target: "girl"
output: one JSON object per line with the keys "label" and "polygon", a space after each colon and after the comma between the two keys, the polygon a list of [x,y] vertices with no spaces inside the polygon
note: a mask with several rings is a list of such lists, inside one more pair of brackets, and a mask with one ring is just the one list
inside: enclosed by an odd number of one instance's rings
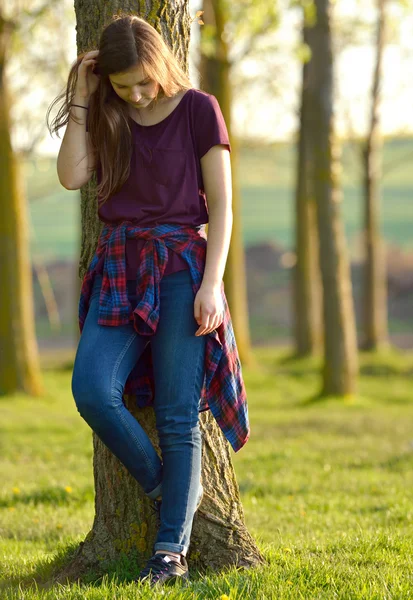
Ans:
{"label": "girl", "polygon": [[[116,14],[100,36],[99,48],[80,56],[70,73],[66,92],[54,101],[66,99],[49,129],[55,131],[67,124],[57,163],[58,178],[65,189],[80,189],[97,170],[98,217],[104,224],[94,256],[83,280],[79,306],[80,340],[73,369],[72,390],[78,411],[97,435],[137,480],[160,514],[160,526],[152,555],[136,580],[148,579],[152,586],[179,577],[188,578],[187,556],[194,514],[202,499],[201,470],[202,441],[199,426],[199,412],[210,409],[235,452],[241,448],[249,436],[246,394],[222,280],[232,229],[230,147],[227,129],[216,98],[195,88],[158,32],[140,17]],[[127,393],[135,395],[138,406],[153,405],[162,455],[160,459],[144,429],[126,408],[122,396]],[[204,224],[209,222],[208,251]]]}

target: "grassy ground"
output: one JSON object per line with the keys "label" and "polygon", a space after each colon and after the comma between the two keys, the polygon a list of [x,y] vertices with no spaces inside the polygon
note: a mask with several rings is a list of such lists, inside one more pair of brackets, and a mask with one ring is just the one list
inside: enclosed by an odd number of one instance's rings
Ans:
{"label": "grassy ground", "polygon": [[94,517],[91,432],[76,411],[70,390],[70,370],[44,370],[46,396],[36,400],[20,396],[0,398],[0,445],[2,484],[0,499],[0,550],[1,554],[0,597],[4,599],[121,599],[166,597],[178,600],[199,598],[231,600],[304,599],[402,599],[413,597],[413,439],[411,425],[413,414],[413,354],[394,353],[375,357],[367,355],[362,358],[359,394],[355,399],[314,401],[320,384],[317,361],[289,361],[286,350],[255,349],[259,370],[244,370],[249,402],[252,436],[244,448],[233,456],[247,522],[268,562],[267,566],[247,572],[228,571],[200,578],[193,572],[190,588],[173,587],[156,593],[132,583],[138,567],[123,557],[104,578],[94,581],[92,576],[81,584],[43,589],[41,582],[46,580],[52,568],[65,560],[90,529]]}

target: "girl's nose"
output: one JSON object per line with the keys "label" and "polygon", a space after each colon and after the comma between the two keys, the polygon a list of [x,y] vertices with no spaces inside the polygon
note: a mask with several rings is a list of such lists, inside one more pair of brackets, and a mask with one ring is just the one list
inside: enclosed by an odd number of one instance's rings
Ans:
{"label": "girl's nose", "polygon": [[139,102],[141,98],[141,96],[138,90],[133,91],[132,89],[131,94],[131,96],[130,97],[132,102]]}

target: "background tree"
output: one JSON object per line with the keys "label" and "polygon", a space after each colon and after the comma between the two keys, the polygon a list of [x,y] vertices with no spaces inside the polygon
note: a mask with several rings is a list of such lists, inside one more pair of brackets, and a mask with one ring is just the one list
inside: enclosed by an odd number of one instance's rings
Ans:
{"label": "background tree", "polygon": [[[411,0],[375,0],[376,19],[366,18],[366,14],[361,11],[347,19],[342,19],[337,24],[335,40],[336,54],[351,47],[366,47],[371,46],[374,54],[371,83],[367,113],[366,132],[356,132],[350,108],[362,98],[357,98],[344,107],[348,130],[345,134],[353,153],[348,155],[351,159],[346,166],[350,169],[356,168],[362,184],[363,203],[362,207],[363,231],[362,242],[364,265],[362,282],[361,313],[361,326],[362,336],[360,346],[366,350],[376,350],[388,344],[388,318],[387,285],[388,257],[381,231],[381,191],[384,180],[391,171],[400,167],[405,162],[411,161],[411,152],[399,153],[383,163],[383,142],[381,134],[381,107],[385,85],[383,69],[383,61],[387,44],[399,45],[401,41],[401,27],[404,19],[410,15],[413,7]],[[393,89],[393,95],[403,94],[406,82],[397,89]],[[394,137],[405,136],[405,128],[401,127],[399,131],[392,132]],[[412,57],[411,49],[405,47],[403,55]],[[361,10],[365,6],[359,0],[358,6]]]}
{"label": "background tree", "polygon": [[[241,214],[241,196],[239,187],[238,164],[238,142],[232,126],[232,71],[235,64],[253,52],[257,43],[261,36],[268,35],[278,22],[277,2],[270,6],[260,0],[251,0],[238,4],[230,3],[226,0],[203,0],[203,13],[202,17],[204,24],[201,28],[200,57],[199,64],[200,88],[217,97],[227,125],[231,141],[232,192],[233,222],[231,241],[224,277],[225,289],[232,318],[240,357],[242,364],[252,366],[252,360],[248,313],[245,256],[243,245]],[[243,39],[243,48],[236,56],[232,56],[231,42],[235,39]],[[248,27],[244,28],[247,21]]]}
{"label": "background tree", "polygon": [[334,132],[333,97],[333,60],[330,17],[331,7],[331,0],[316,0],[316,24],[308,32],[308,41],[311,52],[311,78],[308,85],[309,95],[309,115],[311,130],[312,150],[314,158],[312,162],[312,184],[317,205],[317,215],[319,242],[319,257],[323,288],[324,357],[322,394],[350,394],[355,392],[358,366],[356,333],[349,267],[344,234],[340,213],[341,193],[338,180],[338,150]]}
{"label": "background tree", "polygon": [[[52,85],[63,85],[63,73],[67,60],[65,53],[66,46],[62,41],[67,35],[65,18],[67,9],[61,0],[51,0],[34,8],[29,0],[10,0],[5,7],[1,20],[12,25],[8,39],[8,49],[3,69],[5,79],[3,85],[4,94],[7,98],[7,115],[1,124],[7,131],[2,138],[5,144],[3,148],[5,158],[2,164],[6,173],[9,159],[6,147],[8,138],[13,149],[11,177],[17,177],[17,184],[4,181],[4,185],[12,187],[20,197],[18,213],[20,237],[14,244],[15,250],[28,265],[17,268],[16,275],[23,278],[24,304],[33,302],[32,274],[36,276],[44,302],[51,329],[55,331],[60,330],[60,317],[52,284],[43,257],[37,256],[33,247],[29,250],[35,235],[31,225],[26,186],[26,164],[35,154],[44,135],[44,116],[47,104],[50,100]],[[25,314],[24,321],[28,321],[28,325],[14,325],[8,313],[3,311],[4,324],[2,339],[5,345],[3,367],[8,370],[0,375],[0,382],[5,378],[9,380],[8,386],[29,389],[27,384],[12,384],[16,379],[13,354],[17,354],[21,376],[27,380],[22,366],[28,351],[15,350],[23,343],[31,347],[32,354],[30,372],[38,369],[37,345],[34,330],[34,308],[22,308]],[[19,340],[12,343],[6,330],[9,325]],[[24,282],[27,267],[30,271],[29,283]],[[4,263],[3,268],[13,269],[13,262]],[[5,227],[11,206],[9,206],[3,222]],[[27,249],[18,249],[18,244],[28,245]],[[20,318],[14,308],[14,319]],[[36,379],[40,384],[40,375],[36,374]],[[37,74],[33,85],[33,73]],[[22,326],[27,332],[22,335]],[[10,253],[8,260],[14,260]],[[11,295],[7,300],[13,302]],[[44,52],[47,43],[48,52]],[[11,221],[6,225],[12,227]]]}
{"label": "background tree", "polygon": [[[224,33],[226,22],[226,13],[223,0],[204,0],[202,18],[205,25],[201,29],[201,48],[199,68],[200,72],[200,88],[216,96],[221,108],[227,127],[231,142],[232,196],[232,207],[233,221],[231,239],[224,276],[225,291],[230,309],[238,348],[242,364],[252,364],[251,345],[248,318],[248,310],[245,259],[242,236],[240,195],[237,177],[237,154],[236,141],[233,134],[231,118],[231,96],[230,69],[228,46]],[[204,51],[208,41],[208,54]]]}
{"label": "background tree", "polygon": [[32,279],[30,261],[28,231],[27,204],[22,183],[23,174],[20,169],[18,158],[13,151],[10,132],[10,105],[7,82],[7,61],[12,41],[12,37],[17,28],[17,21],[6,18],[0,6],[0,199],[0,271],[1,293],[0,328],[0,395],[20,391],[36,396],[43,392],[34,322]]}
{"label": "background tree", "polygon": [[[151,509],[149,500],[135,480],[99,439],[93,434],[94,457],[95,501],[95,517],[92,529],[78,548],[72,560],[55,578],[59,581],[78,577],[91,567],[100,574],[110,561],[119,559],[120,552],[136,557],[139,563],[150,556],[156,534],[155,515]],[[235,564],[248,567],[260,563],[263,559],[254,541],[246,529],[238,486],[231,460],[229,445],[210,412],[200,414],[200,424],[203,440],[202,482],[204,489],[204,498],[200,508],[195,516],[190,548],[188,557],[192,565],[202,569],[208,567],[216,569]],[[162,35],[187,70],[188,49],[191,23],[186,0],[179,3],[165,2],[142,6],[103,0],[95,1],[92,8],[80,0],[75,0],[77,26],[77,45],[79,53],[97,47],[100,31],[110,20],[112,14],[121,10],[138,14],[150,22]],[[97,217],[96,178],[94,177],[81,191],[82,241],[80,264],[80,277],[84,275],[95,249],[101,225]],[[160,454],[153,408],[136,409],[128,399],[127,406],[145,429]]]}
{"label": "background tree", "polygon": [[380,133],[380,92],[381,86],[383,53],[385,45],[386,0],[377,0],[377,25],[375,55],[375,64],[371,96],[370,122],[363,150],[364,180],[364,235],[365,257],[365,273],[363,281],[363,324],[364,338],[362,344],[364,349],[375,350],[388,343],[387,310],[386,256],[382,237],[380,231],[380,191],[382,144]]}
{"label": "background tree", "polygon": [[295,202],[295,244],[296,262],[294,270],[293,288],[294,308],[293,314],[295,353],[299,357],[313,354],[320,346],[322,341],[322,324],[321,313],[322,302],[321,285],[318,258],[318,242],[315,199],[311,175],[312,164],[311,121],[309,117],[309,89],[310,69],[314,67],[314,62],[310,60],[308,36],[310,27],[315,25],[315,7],[313,3],[306,3],[303,8],[302,61],[302,80],[297,157]]}

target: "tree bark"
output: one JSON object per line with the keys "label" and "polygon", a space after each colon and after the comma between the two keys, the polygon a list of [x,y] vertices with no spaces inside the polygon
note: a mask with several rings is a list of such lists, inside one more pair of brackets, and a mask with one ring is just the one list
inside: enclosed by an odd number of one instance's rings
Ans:
{"label": "tree bark", "polygon": [[313,64],[313,75],[310,85],[310,107],[311,135],[314,157],[312,173],[314,190],[317,206],[320,260],[323,287],[324,359],[322,395],[347,395],[355,392],[358,365],[356,333],[351,282],[344,232],[340,214],[341,192],[338,181],[338,150],[334,134],[333,99],[333,59],[330,20],[331,0],[316,0],[317,18],[316,25],[308,32]]}
{"label": "tree bark", "polygon": [[[312,155],[310,121],[308,112],[310,67],[314,64],[305,62],[302,69],[302,81],[299,136],[297,148],[297,173],[295,203],[295,229],[296,263],[294,271],[293,287],[294,301],[294,332],[295,354],[300,357],[314,354],[321,347],[323,338],[322,325],[322,303],[321,282],[318,258],[318,243],[315,200],[311,184],[311,169]],[[303,43],[308,45],[308,28],[303,24]]]}
{"label": "tree bark", "polygon": [[[148,499],[141,487],[125,468],[93,433],[95,494],[95,517],[92,529],[80,545],[70,563],[54,577],[54,582],[76,579],[92,568],[98,573],[103,573],[110,563],[118,560],[123,553],[136,561],[136,576],[145,561],[151,554],[156,535],[156,520]],[[216,422],[211,412],[200,413],[200,424],[203,440],[202,481],[204,496],[202,503],[194,518],[191,541],[188,556],[190,567],[202,571],[207,568],[218,569],[231,565],[250,567],[264,561],[245,525],[239,490],[230,456],[230,446]],[[158,29],[187,66],[187,58],[190,24],[186,0],[179,3],[168,2],[157,4],[153,3],[149,13],[134,5],[134,14],[140,14]],[[82,237],[80,265],[80,276],[83,276],[95,249],[100,226],[97,216],[95,177],[81,191]],[[128,6],[102,1],[94,3],[97,19],[90,19],[91,8],[79,0],[75,4],[78,27],[78,51],[94,46],[103,23],[102,18],[105,10],[108,14],[117,8],[127,9]],[[153,407],[136,409],[126,396],[126,405],[148,434],[158,453],[161,457]]]}
{"label": "tree bark", "polygon": [[43,390],[35,328],[32,274],[29,247],[29,232],[27,212],[27,205],[19,162],[12,148],[10,130],[9,105],[6,74],[7,54],[12,31],[16,25],[10,21],[6,21],[0,9],[0,196],[0,277],[1,285],[0,336],[0,395],[10,394],[19,391],[35,396],[41,395]]}
{"label": "tree bark", "polygon": [[245,256],[243,244],[241,216],[241,197],[238,180],[238,157],[239,153],[237,140],[232,130],[232,122],[231,113],[232,99],[230,75],[231,69],[228,45],[225,40],[226,11],[222,0],[204,0],[202,18],[206,26],[213,27],[214,54],[206,54],[202,52],[205,30],[201,27],[200,87],[217,98],[225,120],[231,141],[232,197],[233,222],[231,239],[224,277],[225,292],[230,310],[241,363],[251,367],[253,363],[253,356],[251,352],[251,346],[248,311]]}
{"label": "tree bark", "polygon": [[[93,438],[94,448],[95,510],[93,527],[79,547],[70,563],[54,577],[54,583],[77,579],[91,569],[100,574],[113,562],[117,562],[123,553],[136,561],[137,569],[151,554],[156,535],[156,520],[148,499],[137,482],[132,478],[126,469],[94,434]],[[211,411],[200,414],[200,421],[203,440],[202,483],[204,490],[203,501],[194,518],[188,557],[191,570],[195,569],[202,573],[209,568],[217,571],[228,566],[251,567],[265,562],[245,525],[243,509],[231,458],[229,445],[217,425]],[[129,409],[148,434],[160,456],[160,452],[153,409],[149,407],[137,410],[128,405]]]}
{"label": "tree bark", "polygon": [[361,346],[367,350],[376,350],[388,344],[387,309],[386,263],[385,250],[380,231],[380,198],[381,154],[382,144],[380,134],[380,117],[379,113],[380,97],[380,89],[382,74],[382,61],[385,39],[385,0],[377,0],[378,13],[376,43],[376,58],[371,97],[371,110],[369,130],[363,152],[364,174],[364,233],[365,255],[365,275],[363,283],[363,304],[364,338]]}

